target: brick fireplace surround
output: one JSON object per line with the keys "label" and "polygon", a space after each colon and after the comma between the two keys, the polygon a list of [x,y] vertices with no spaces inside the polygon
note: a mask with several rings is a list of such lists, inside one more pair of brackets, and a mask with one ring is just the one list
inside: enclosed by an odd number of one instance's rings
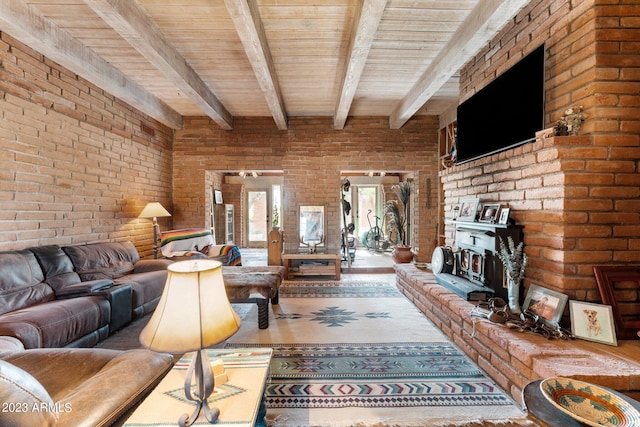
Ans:
{"label": "brick fireplace surround", "polygon": [[640,341],[619,341],[617,347],[581,340],[549,340],[534,333],[514,331],[505,326],[487,321],[474,319],[469,315],[474,305],[436,283],[434,275],[429,271],[418,269],[412,264],[395,264],[397,287],[438,327],[502,388],[509,392],[516,401],[522,404],[522,390],[527,383],[537,379],[555,376],[565,376],[609,387],[622,392],[635,399],[640,399],[640,363],[637,356],[640,352]]}

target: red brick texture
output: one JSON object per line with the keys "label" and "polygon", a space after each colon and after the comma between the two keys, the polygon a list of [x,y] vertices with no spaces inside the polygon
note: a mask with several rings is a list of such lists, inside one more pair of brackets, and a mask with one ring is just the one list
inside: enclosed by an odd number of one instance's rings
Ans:
{"label": "red brick texture", "polygon": [[[132,240],[143,256],[150,256],[153,232],[150,220],[138,220],[137,216],[147,202],[160,201],[170,212],[172,208],[172,131],[86,81],[0,32],[0,223],[0,250],[12,250],[36,245],[51,244],[64,245],[97,241],[117,241]],[[170,226],[171,218],[158,220],[163,228]]]}
{"label": "red brick texture", "polygon": [[[424,253],[430,257],[436,234],[437,219],[434,214],[437,205],[435,188],[426,189],[428,184],[436,185],[438,177],[437,131],[438,121],[434,116],[417,116],[399,130],[390,130],[386,118],[364,118],[350,119],[343,130],[333,130],[331,118],[289,118],[289,130],[283,131],[277,129],[270,118],[235,118],[233,131],[221,131],[214,123],[202,118],[184,118],[184,129],[176,131],[174,145],[174,221],[177,227],[199,226],[207,215],[205,172],[279,170],[284,171],[283,198],[283,230],[285,234],[285,244],[288,250],[297,249],[297,239],[286,237],[297,235],[299,205],[325,205],[327,220],[327,242],[329,250],[338,252],[340,248],[341,193],[341,171],[373,171],[411,172],[418,188],[413,196],[414,240],[416,248],[426,247]],[[236,230],[239,221],[236,213]]]}
{"label": "red brick texture", "polygon": [[436,283],[433,274],[418,269],[412,265],[395,265],[398,288],[481,368],[517,401],[521,403],[523,387],[531,381],[554,376],[570,377],[616,389],[636,399],[640,398],[640,362],[637,357],[640,347],[640,341],[620,341],[618,348],[580,340],[549,340],[534,333],[514,331],[503,325],[471,317],[473,305]]}
{"label": "red brick texture", "polygon": [[[588,1],[538,0],[530,3],[461,73],[461,94],[465,99],[542,42],[546,42],[546,126],[551,127],[570,106],[582,105],[587,117],[578,137],[559,137],[540,141],[449,169],[441,174],[445,197],[445,215],[452,218],[454,206],[464,197],[475,196],[486,202],[497,202],[512,208],[512,217],[524,227],[525,243],[530,262],[525,285],[533,283],[568,294],[571,299],[599,301],[592,266],[599,264],[636,263],[640,261],[640,175],[638,171],[640,146],[640,1],[592,0]],[[448,242],[452,244],[453,232],[450,225],[447,230]]]}

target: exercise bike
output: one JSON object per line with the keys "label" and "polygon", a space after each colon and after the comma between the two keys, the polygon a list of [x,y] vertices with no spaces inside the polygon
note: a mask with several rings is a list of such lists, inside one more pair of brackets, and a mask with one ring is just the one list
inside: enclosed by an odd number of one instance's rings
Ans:
{"label": "exercise bike", "polygon": [[375,226],[373,226],[370,217],[372,213],[371,209],[368,210],[367,218],[370,228],[365,237],[364,242],[365,246],[370,250],[378,251],[382,251],[386,250],[390,248],[391,244],[390,240],[384,236],[381,228],[379,225],[380,217],[374,214],[375,220]]}

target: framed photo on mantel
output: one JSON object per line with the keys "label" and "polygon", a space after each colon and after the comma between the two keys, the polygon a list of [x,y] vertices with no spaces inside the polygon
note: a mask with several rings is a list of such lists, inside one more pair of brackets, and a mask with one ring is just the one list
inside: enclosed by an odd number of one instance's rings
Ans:
{"label": "framed photo on mantel", "polygon": [[510,208],[501,208],[499,217],[498,222],[498,224],[506,225],[509,221],[510,212]]}
{"label": "framed photo on mantel", "polygon": [[469,198],[467,199],[463,199],[461,200],[459,212],[457,220],[460,221],[466,221],[471,222],[475,221],[478,209],[479,203],[479,198]]}
{"label": "framed photo on mantel", "polygon": [[496,223],[497,221],[498,215],[500,211],[500,204],[484,204],[479,218],[479,222],[492,223]]}

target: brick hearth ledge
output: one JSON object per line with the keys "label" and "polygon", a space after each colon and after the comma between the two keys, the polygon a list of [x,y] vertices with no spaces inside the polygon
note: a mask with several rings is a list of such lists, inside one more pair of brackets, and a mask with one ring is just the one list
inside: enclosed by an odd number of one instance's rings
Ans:
{"label": "brick hearth ledge", "polygon": [[522,388],[531,381],[556,376],[569,377],[605,386],[619,391],[640,401],[640,340],[618,341],[618,347],[582,340],[549,340],[535,333],[514,331],[505,326],[484,320],[475,319],[470,316],[474,304],[465,300],[437,283],[432,272],[418,269],[412,264],[395,264],[397,286],[416,306],[502,388],[510,392],[513,398],[522,405]]}

